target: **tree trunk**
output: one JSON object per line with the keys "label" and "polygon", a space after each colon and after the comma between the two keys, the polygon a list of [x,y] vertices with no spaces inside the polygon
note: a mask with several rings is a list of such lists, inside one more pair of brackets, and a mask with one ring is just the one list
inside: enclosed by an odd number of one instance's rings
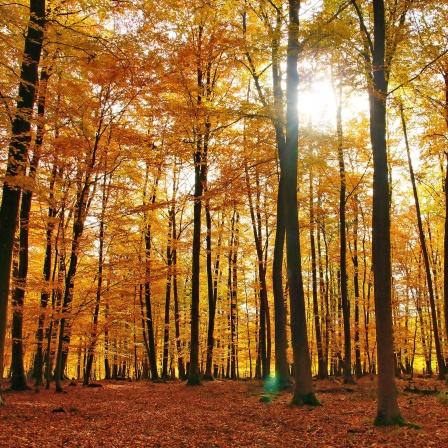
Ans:
{"label": "tree trunk", "polygon": [[297,185],[298,149],[298,103],[297,99],[298,79],[297,67],[299,51],[298,37],[300,0],[289,0],[288,48],[287,55],[287,127],[285,153],[280,155],[280,164],[285,183],[284,188],[283,200],[285,205],[287,262],[290,297],[291,319],[291,330],[294,360],[295,390],[292,402],[296,404],[320,404],[315,395],[312,381],[311,362],[309,351],[302,272],[298,217]]}
{"label": "tree trunk", "polygon": [[[184,359],[182,347],[182,343],[180,339],[180,317],[179,304],[178,289],[176,269],[177,269],[177,249],[175,248],[173,252],[173,267],[174,271],[173,278],[173,299],[174,303],[175,323],[175,331],[176,345],[178,361],[178,368],[179,378],[183,380],[186,379],[186,375]],[[174,218],[173,225],[173,235],[176,235],[176,221]]]}
{"label": "tree trunk", "polygon": [[370,94],[371,114],[370,124],[374,171],[373,179],[372,255],[374,278],[374,293],[376,320],[376,328],[378,363],[378,395],[376,425],[385,425],[396,424],[403,420],[398,405],[395,382],[395,374],[391,296],[391,277],[390,204],[390,187],[388,179],[387,149],[386,140],[386,105],[387,85],[385,62],[385,45],[386,41],[384,0],[373,0],[374,30],[373,65],[373,90]]}
{"label": "tree trunk", "polygon": [[109,176],[109,182],[107,186],[107,177],[105,174],[103,180],[102,203],[100,222],[99,234],[98,238],[99,242],[98,253],[97,288],[95,305],[93,317],[93,324],[88,351],[86,364],[83,381],[83,385],[88,385],[89,380],[91,375],[94,357],[94,353],[98,336],[98,322],[101,298],[102,293],[103,277],[104,251],[105,225],[105,217],[112,177],[112,173]]}
{"label": "tree trunk", "polygon": [[400,111],[402,123],[409,168],[412,187],[416,210],[420,243],[423,255],[428,291],[434,337],[438,367],[438,373],[439,379],[443,380],[445,377],[445,363],[442,351],[439,333],[439,328],[434,294],[434,290],[429,257],[423,226],[417,189],[415,176],[412,163],[405,119],[402,105],[400,105]]}
{"label": "tree trunk", "polygon": [[212,370],[213,364],[213,351],[215,340],[214,336],[218,286],[218,281],[220,261],[220,255],[219,251],[221,247],[222,231],[224,224],[224,216],[223,214],[218,236],[216,257],[214,267],[212,273],[211,241],[211,224],[210,205],[207,199],[206,204],[207,243],[207,276],[208,288],[209,310],[208,320],[207,341],[207,352],[206,367],[204,379],[213,380],[213,374]]}
{"label": "tree trunk", "polygon": [[166,251],[167,265],[168,270],[167,274],[165,292],[165,305],[164,328],[164,346],[163,350],[162,373],[162,378],[167,379],[169,378],[168,365],[169,351],[170,319],[171,294],[172,284],[172,260],[173,254],[172,241],[173,237],[172,232],[173,227],[172,222],[174,218],[175,209],[173,204],[168,212],[169,216],[168,242]]}
{"label": "tree trunk", "polygon": [[12,125],[11,140],[9,146],[8,160],[0,210],[0,234],[2,235],[0,245],[0,379],[3,375],[4,352],[6,332],[8,317],[8,301],[14,239],[18,215],[21,190],[20,186],[21,181],[15,181],[24,174],[31,137],[31,123],[35,99],[35,94],[38,82],[38,71],[44,35],[45,15],[45,0],[30,0],[30,15],[22,59],[18,97],[15,116]]}
{"label": "tree trunk", "polygon": [[[192,257],[191,303],[191,330],[190,353],[190,361],[187,385],[197,385],[201,384],[199,364],[199,337],[200,315],[199,309],[200,299],[200,263],[201,241],[201,221],[203,194],[206,189],[207,173],[207,155],[211,124],[207,115],[203,127],[203,132],[196,132],[196,145],[194,155],[195,178],[194,185],[193,228]],[[200,61],[198,58],[197,75],[197,83],[198,91],[196,104],[200,107],[204,95],[208,100],[212,87],[210,77],[210,72],[211,68],[209,62],[205,74],[200,66]],[[203,29],[200,25],[198,38],[201,42]],[[205,76],[205,88],[204,85],[204,74]],[[199,122],[198,128],[202,127]]]}
{"label": "tree trunk", "polygon": [[[258,273],[260,288],[260,316],[262,313],[265,318],[259,322],[265,327],[260,334],[261,351],[260,349],[261,358],[262,374],[264,380],[270,375],[270,363],[271,341],[270,334],[271,332],[269,306],[267,293],[266,274],[266,267],[264,261],[261,230],[261,219],[259,210],[256,215],[250,182],[248,165],[246,159],[245,164],[245,177],[249,203],[249,207],[257,257]],[[257,200],[257,211],[259,208],[259,201]],[[259,185],[256,186],[259,190]],[[257,198],[259,195],[257,191]]]}
{"label": "tree trunk", "polygon": [[[448,341],[448,152],[445,152],[446,158],[445,178],[444,182],[445,204],[445,215],[444,238],[444,263],[443,267],[444,277],[444,317],[446,337]],[[444,116],[447,129],[448,131],[448,70],[443,73],[444,81],[445,94],[444,111]]]}
{"label": "tree trunk", "polygon": [[[145,250],[145,273],[144,292],[145,302],[146,320],[148,344],[148,358],[150,366],[151,376],[152,380],[158,380],[158,375],[154,330],[154,324],[152,315],[151,292],[151,284],[150,280],[151,272],[151,223],[147,221],[150,219],[145,212],[145,230],[144,234]],[[154,182],[150,201],[153,205],[156,199],[156,195],[159,178],[159,173]],[[147,163],[146,171],[145,190],[146,189],[149,167]],[[146,190],[144,194],[146,195]]]}
{"label": "tree trunk", "polygon": [[237,379],[237,301],[237,290],[238,286],[237,265],[238,255],[239,235],[238,237],[239,229],[239,215],[235,207],[232,222],[231,251],[229,257],[229,279],[230,287],[229,291],[230,299],[230,350],[230,378],[234,380]]}
{"label": "tree trunk", "polygon": [[351,339],[350,316],[350,305],[348,296],[347,255],[346,226],[345,210],[346,202],[346,184],[343,145],[342,114],[342,84],[340,87],[339,99],[337,109],[337,120],[338,152],[340,183],[339,212],[340,246],[340,266],[341,288],[341,299],[343,315],[344,331],[344,383],[351,384],[354,382],[351,370],[352,366],[351,355]]}
{"label": "tree trunk", "polygon": [[62,304],[62,316],[59,325],[59,336],[56,360],[55,376],[56,384],[56,390],[62,393],[62,387],[60,381],[64,377],[65,363],[67,359],[68,351],[68,345],[70,341],[70,319],[74,288],[74,278],[76,273],[78,261],[78,249],[84,226],[86,199],[87,192],[84,188],[76,207],[77,213],[73,227],[73,237],[69,268],[66,277],[64,294]]}
{"label": "tree trunk", "polygon": [[284,193],[284,181],[281,175],[278,186],[277,201],[276,228],[274,247],[272,272],[273,280],[274,310],[275,332],[275,371],[276,381],[279,388],[288,387],[291,383],[287,355],[287,334],[286,330],[287,320],[285,303],[285,299],[283,293],[283,265],[285,237],[285,210],[282,208],[284,203],[281,198]]}
{"label": "tree trunk", "polygon": [[[37,344],[35,370],[34,374],[36,379],[36,386],[42,385],[42,380],[44,356],[43,346],[46,311],[50,297],[49,288],[49,283],[51,278],[52,252],[53,248],[52,241],[52,237],[54,229],[54,223],[53,221],[56,216],[56,210],[53,205],[54,193],[54,186],[56,175],[56,163],[54,163],[49,187],[50,192],[49,197],[49,206],[47,220],[45,256],[42,277],[45,283],[44,288],[41,293],[40,304],[40,312],[38,321],[37,340]],[[47,353],[47,360],[48,358],[48,351]]]}
{"label": "tree trunk", "polygon": [[355,194],[355,211],[353,235],[354,235],[352,260],[354,269],[354,276],[353,281],[354,285],[355,313],[354,319],[355,329],[354,341],[355,347],[355,374],[358,379],[362,376],[361,356],[360,343],[360,338],[359,301],[360,297],[359,288],[359,271],[358,248],[358,200]]}
{"label": "tree trunk", "polygon": [[313,310],[318,360],[318,373],[317,375],[319,379],[325,379],[328,375],[324,354],[320,318],[319,314],[318,293],[317,265],[316,256],[315,231],[314,200],[313,176],[312,169],[310,170],[310,203],[309,201],[310,209],[310,243],[312,267],[312,294]]}

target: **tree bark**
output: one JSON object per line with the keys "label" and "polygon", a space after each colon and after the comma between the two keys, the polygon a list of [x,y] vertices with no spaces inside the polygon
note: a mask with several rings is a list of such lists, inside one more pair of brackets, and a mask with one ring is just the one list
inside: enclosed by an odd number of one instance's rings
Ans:
{"label": "tree bark", "polygon": [[194,156],[195,169],[194,205],[193,210],[193,233],[192,256],[192,294],[191,317],[191,339],[190,362],[187,385],[197,385],[201,384],[199,368],[199,313],[200,291],[200,261],[201,239],[201,221],[202,199],[205,177],[205,163],[202,145],[202,138],[199,138]]}
{"label": "tree bark", "polygon": [[360,325],[359,314],[359,301],[360,297],[359,288],[359,271],[358,248],[358,228],[359,224],[358,211],[358,201],[355,194],[355,213],[353,235],[354,233],[353,250],[352,259],[354,270],[354,276],[353,280],[354,284],[354,296],[355,304],[354,302],[355,312],[354,320],[355,328],[354,342],[355,348],[355,373],[357,379],[361,378],[362,374],[360,340],[360,333],[359,329]]}
{"label": "tree bark", "polygon": [[375,421],[375,425],[385,425],[396,424],[403,420],[398,405],[395,382],[395,373],[391,292],[391,277],[390,204],[390,187],[388,177],[387,148],[386,141],[386,99],[388,82],[386,77],[385,58],[386,30],[384,0],[373,0],[374,32],[373,63],[373,90],[370,95],[371,113],[370,123],[374,170],[373,177],[372,253],[374,278],[374,292],[378,362],[378,392],[377,413]]}
{"label": "tree bark", "polygon": [[170,320],[171,294],[172,286],[172,272],[173,250],[172,243],[173,238],[172,231],[173,227],[172,222],[174,218],[175,210],[174,205],[172,205],[169,210],[168,215],[169,215],[168,240],[166,251],[167,267],[167,274],[165,292],[165,304],[164,327],[164,343],[163,350],[162,373],[162,379],[169,379],[168,364],[169,352]]}
{"label": "tree bark", "polygon": [[338,152],[340,183],[339,212],[340,246],[340,266],[341,288],[341,299],[343,315],[344,331],[344,366],[343,370],[344,378],[344,383],[351,384],[354,382],[351,370],[352,366],[351,353],[351,339],[350,316],[350,304],[348,296],[348,291],[347,260],[346,215],[346,184],[344,154],[343,141],[342,118],[342,88],[340,85],[339,102],[338,100],[336,123],[337,121]]}
{"label": "tree bark", "polygon": [[287,262],[290,297],[291,319],[291,330],[294,362],[295,390],[292,402],[296,404],[320,404],[315,395],[312,381],[311,362],[309,351],[301,260],[299,232],[297,191],[298,143],[298,74],[297,67],[299,51],[298,37],[300,0],[289,0],[288,48],[287,53],[287,91],[286,138],[285,153],[280,155],[281,168],[285,183],[283,199],[289,207],[285,207]]}
{"label": "tree bark", "polygon": [[220,255],[219,251],[221,246],[222,232],[224,224],[224,216],[223,214],[218,236],[216,257],[213,269],[212,268],[211,243],[211,223],[210,204],[208,199],[206,202],[207,245],[207,275],[208,289],[209,309],[208,318],[207,341],[207,355],[204,379],[213,380],[213,374],[212,370],[213,366],[213,352],[215,340],[214,336],[216,311],[218,288],[218,281],[220,261]]}
{"label": "tree bark", "polygon": [[326,369],[327,368],[324,355],[322,335],[321,326],[321,322],[319,314],[318,291],[317,266],[316,255],[315,230],[314,201],[314,190],[313,186],[314,178],[311,168],[310,170],[310,234],[311,263],[312,265],[312,293],[313,311],[316,340],[318,359],[318,373],[317,375],[319,379],[324,379],[328,377],[328,373]]}
{"label": "tree bark", "polygon": [[104,174],[102,197],[102,203],[99,233],[98,238],[99,242],[98,253],[98,259],[97,282],[95,306],[94,310],[92,332],[91,332],[86,364],[83,381],[83,385],[88,385],[93,367],[94,354],[98,336],[98,325],[100,306],[103,287],[103,275],[104,253],[105,223],[106,210],[112,178],[112,175],[109,175],[109,183],[107,183],[107,176]]}
{"label": "tree bark", "polygon": [[[13,341],[12,352],[12,363],[11,390],[24,390],[28,389],[24,367],[23,354],[23,311],[28,270],[29,234],[29,223],[33,194],[32,188],[22,189],[22,197],[20,209],[20,223],[18,269],[16,278],[14,280],[14,290],[12,298],[13,315],[12,324],[12,337]],[[49,75],[48,69],[42,69],[40,79],[40,86],[38,104],[38,122],[36,136],[33,149],[33,155],[28,176],[31,186],[34,182],[41,155],[44,131],[44,125],[45,101]],[[40,385],[42,384],[42,358],[36,360],[39,364],[36,378],[36,382]]]}
{"label": "tree bark", "polygon": [[[443,267],[444,277],[444,318],[446,337],[448,341],[448,152],[445,152],[446,160],[445,177],[444,182],[445,204],[445,215],[444,238],[444,263]],[[444,101],[444,115],[447,131],[448,129],[448,70],[443,72],[444,82],[444,92],[445,96]]]}
{"label": "tree bark", "polygon": [[[151,292],[151,284],[150,280],[151,272],[151,223],[149,222],[149,218],[145,212],[145,229],[144,233],[145,251],[145,279],[144,283],[145,313],[148,343],[148,358],[150,366],[151,376],[151,380],[158,380],[158,375],[156,351],[154,332],[154,324],[152,315]],[[159,178],[159,174],[157,174],[152,190],[150,202],[154,204],[156,199],[156,195]],[[148,176],[149,166],[147,163],[146,171],[145,190],[146,190],[147,178]]]}
{"label": "tree bark", "polygon": [[439,329],[435,299],[433,282],[431,274],[431,269],[429,256],[423,226],[417,189],[415,176],[412,163],[408,138],[406,122],[402,105],[400,105],[400,112],[402,124],[406,150],[411,181],[416,210],[420,243],[423,255],[429,299],[431,313],[431,317],[434,336],[434,340],[438,365],[438,376],[442,381],[445,377],[445,363],[442,351],[439,333]]}
{"label": "tree bark", "polygon": [[4,352],[6,332],[8,317],[8,301],[14,239],[14,235],[17,223],[21,190],[19,177],[24,174],[27,161],[27,156],[31,139],[31,124],[38,80],[38,70],[44,37],[45,15],[45,0],[30,0],[30,15],[22,59],[18,97],[15,116],[12,125],[11,140],[9,146],[8,160],[0,210],[0,234],[2,235],[0,245],[0,379],[3,375]]}

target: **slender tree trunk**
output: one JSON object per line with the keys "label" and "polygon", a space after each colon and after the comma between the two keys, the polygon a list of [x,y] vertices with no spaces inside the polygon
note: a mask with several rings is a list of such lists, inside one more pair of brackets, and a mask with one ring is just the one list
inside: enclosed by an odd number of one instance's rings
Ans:
{"label": "slender tree trunk", "polygon": [[207,337],[207,351],[206,368],[204,378],[209,380],[213,379],[213,374],[212,370],[213,366],[213,351],[215,340],[214,336],[217,299],[218,289],[218,281],[220,261],[220,252],[222,235],[222,231],[224,224],[224,214],[222,214],[222,219],[219,231],[217,245],[217,250],[215,262],[212,273],[211,244],[211,224],[210,205],[207,199],[206,204],[207,241],[207,277],[208,281],[209,313]]}
{"label": "slender tree trunk", "polygon": [[281,175],[278,186],[277,201],[276,230],[274,246],[272,274],[273,278],[274,312],[275,328],[275,363],[276,379],[277,383],[280,388],[291,385],[287,355],[287,335],[286,330],[287,320],[285,303],[285,299],[283,293],[283,267],[285,236],[285,212],[282,208],[284,203],[281,198],[284,193],[284,181]]}
{"label": "slender tree trunk", "polygon": [[[23,324],[23,311],[26,283],[28,271],[29,229],[29,222],[33,193],[32,189],[23,189],[20,213],[20,231],[19,242],[20,240],[18,275],[14,281],[15,285],[12,302],[13,306],[13,319],[12,332],[14,344],[13,345],[11,389],[16,390],[27,389],[23,360],[22,328]],[[41,154],[44,132],[44,124],[45,104],[46,94],[49,76],[47,69],[41,70],[38,106],[38,125],[33,150],[33,157],[30,164],[29,176],[30,184],[34,183],[37,170]],[[42,384],[42,357],[36,357],[36,364],[35,374],[37,386]]]}
{"label": "slender tree trunk", "polygon": [[204,175],[205,168],[204,163],[204,157],[202,151],[202,137],[197,142],[198,147],[194,155],[195,169],[195,178],[193,220],[194,220],[192,252],[192,295],[191,318],[191,338],[190,365],[188,375],[188,385],[197,385],[201,383],[199,368],[199,313],[200,291],[200,261],[201,239],[201,218]]}
{"label": "slender tree trunk", "polygon": [[[260,335],[261,348],[260,352],[261,356],[262,372],[262,376],[265,380],[270,374],[270,352],[271,340],[270,335],[271,331],[269,306],[267,293],[266,274],[266,267],[264,261],[261,230],[261,217],[259,211],[256,216],[250,181],[248,165],[246,160],[245,165],[245,174],[246,186],[248,194],[249,203],[249,207],[256,250],[258,267],[258,274],[260,285],[260,315],[263,314],[264,318],[262,321],[264,328]],[[257,193],[257,210],[259,210],[258,197]],[[259,190],[259,185],[256,186]]]}
{"label": "slender tree trunk", "polygon": [[405,119],[402,105],[400,105],[400,111],[403,130],[410,174],[416,210],[420,242],[423,255],[428,291],[434,337],[438,367],[438,373],[439,379],[445,379],[445,363],[442,351],[439,333],[439,327],[435,302],[433,282],[431,274],[431,269],[428,251],[423,226],[417,189],[415,176],[412,163]]}
{"label": "slender tree trunk", "polygon": [[312,297],[313,307],[314,323],[316,338],[318,361],[318,378],[321,379],[327,378],[328,374],[324,357],[323,345],[320,318],[319,314],[318,291],[317,266],[316,255],[315,232],[314,200],[314,191],[313,184],[314,178],[311,168],[310,173],[310,236],[311,257],[312,263]]}
{"label": "slender tree trunk", "polygon": [[[323,341],[324,345],[323,349],[324,353],[323,371],[326,372],[328,377],[328,369],[330,337],[331,322],[330,315],[329,295],[328,274],[327,270],[328,260],[328,254],[325,248],[325,275],[324,273],[324,269],[322,261],[322,244],[321,242],[322,236],[326,247],[325,221],[322,219],[317,228],[317,239],[318,259],[319,281],[319,290],[321,301],[320,305],[321,311],[321,316],[326,317],[321,321],[324,321]],[[321,208],[321,202],[320,195],[318,195],[318,207]]]}
{"label": "slender tree trunk", "polygon": [[373,63],[373,90],[370,95],[371,99],[371,117],[370,121],[374,171],[373,178],[372,256],[373,260],[377,347],[378,359],[378,395],[376,425],[383,425],[396,424],[403,421],[398,405],[395,382],[395,376],[391,290],[391,277],[390,204],[390,187],[388,179],[387,149],[386,140],[386,105],[387,85],[385,62],[385,45],[386,41],[384,0],[373,0],[374,32]]}
{"label": "slender tree trunk", "polygon": [[354,285],[355,313],[354,319],[355,329],[354,341],[355,347],[355,374],[357,379],[361,378],[362,374],[360,342],[360,335],[359,302],[360,298],[359,285],[359,271],[358,248],[358,225],[359,227],[358,218],[358,200],[355,194],[355,207],[354,227],[353,232],[354,236],[353,247],[353,253],[352,258],[354,270],[354,276],[353,281]]}
{"label": "slender tree trunk", "polygon": [[288,50],[287,55],[287,128],[285,153],[280,155],[281,170],[285,181],[283,198],[286,212],[286,238],[287,260],[291,315],[291,329],[294,361],[295,385],[295,390],[292,402],[296,404],[320,404],[315,395],[312,379],[311,362],[309,351],[302,272],[298,217],[297,184],[298,150],[298,106],[297,101],[298,77],[297,67],[299,51],[299,45],[298,41],[300,0],[289,0]]}
{"label": "slender tree trunk", "polygon": [[[54,283],[57,273],[57,287],[52,289],[52,311],[53,313],[48,330],[47,337],[46,362],[45,373],[45,379],[46,381],[45,388],[49,390],[51,379],[54,359],[55,357],[56,348],[58,333],[60,319],[55,316],[59,316],[61,312],[62,296],[62,285],[64,280],[65,268],[65,257],[56,249],[52,279],[52,283]],[[62,218],[59,223],[58,235],[54,244],[56,248],[58,247],[59,233],[63,227]],[[64,216],[64,207],[62,207],[61,216]]]}
{"label": "slender tree trunk", "polygon": [[105,217],[112,177],[112,175],[109,175],[109,182],[107,186],[107,176],[104,175],[103,183],[101,215],[100,220],[99,235],[98,260],[97,283],[96,298],[93,319],[93,324],[88,351],[86,364],[83,381],[83,385],[88,385],[92,370],[94,358],[94,354],[98,335],[98,324],[100,305],[103,286],[103,275],[104,253],[105,223]]}
{"label": "slender tree trunk", "polygon": [[237,274],[238,270],[237,265],[238,258],[239,232],[239,215],[235,207],[232,222],[232,244],[231,255],[229,258],[229,265],[230,271],[229,275],[230,279],[230,328],[231,339],[230,342],[231,351],[230,362],[230,379],[237,379],[237,318],[238,320],[237,312],[238,282],[238,278]]}
{"label": "slender tree trunk", "polygon": [[54,228],[54,223],[53,221],[56,216],[56,211],[53,204],[54,194],[54,186],[56,175],[56,162],[53,166],[50,183],[49,205],[46,234],[46,243],[44,263],[42,276],[45,283],[45,286],[41,293],[40,304],[40,312],[38,321],[37,340],[36,363],[35,375],[37,387],[42,385],[42,381],[44,354],[43,346],[46,311],[50,297],[49,284],[51,276],[52,254],[53,246],[52,239]]}
{"label": "slender tree trunk", "polygon": [[[173,278],[173,299],[174,303],[175,323],[175,330],[176,344],[178,363],[178,368],[179,378],[183,380],[186,379],[186,375],[184,359],[182,346],[182,342],[180,339],[180,317],[179,304],[178,287],[176,270],[177,268],[177,249],[174,249],[173,254],[173,267],[174,271]],[[173,235],[176,235],[176,222],[174,218],[173,225]]]}
{"label": "slender tree trunk", "polygon": [[[62,317],[59,323],[59,336],[56,360],[55,376],[56,384],[56,389],[59,393],[63,390],[60,382],[64,375],[64,368],[68,353],[68,345],[70,341],[70,318],[74,287],[74,277],[76,273],[78,261],[78,249],[81,237],[84,229],[85,215],[85,211],[88,192],[88,188],[83,188],[77,204],[75,207],[77,214],[74,219],[73,230],[73,236],[71,253],[69,267],[66,277],[64,294],[62,304]],[[84,187],[87,187],[87,182]]]}
{"label": "slender tree trunk", "polygon": [[[445,150],[446,159],[445,178],[444,182],[445,204],[445,215],[444,238],[444,263],[443,267],[444,277],[444,318],[446,337],[448,341],[448,152]],[[448,131],[448,70],[443,72],[444,81],[445,97],[444,110],[444,114],[446,126]]]}
{"label": "slender tree trunk", "polygon": [[19,178],[24,174],[31,137],[31,124],[36,92],[38,81],[38,71],[44,35],[45,15],[45,0],[30,0],[30,15],[22,59],[18,97],[15,116],[13,121],[6,173],[3,189],[0,211],[0,232],[1,236],[0,249],[0,379],[3,375],[5,338],[8,318],[8,301],[14,239],[18,216],[21,190],[21,182]]}
{"label": "slender tree trunk", "polygon": [[[203,194],[206,189],[207,175],[207,155],[211,124],[208,117],[206,117],[202,132],[196,132],[196,146],[194,154],[195,179],[194,186],[193,227],[192,258],[191,305],[191,329],[190,352],[190,362],[187,385],[197,385],[201,384],[199,360],[199,341],[200,319],[199,305],[200,303],[200,263],[201,241],[201,221]],[[203,95],[207,101],[210,96],[212,88],[210,74],[211,67],[209,62],[205,73],[200,66],[200,61],[198,58],[197,75],[197,84],[198,90],[197,101],[197,105],[201,107]],[[198,41],[202,42],[202,35],[203,29],[200,25]],[[202,127],[199,123],[197,127]]]}
{"label": "slender tree trunk", "polygon": [[169,350],[170,320],[171,295],[172,283],[172,259],[173,255],[172,240],[173,237],[172,232],[174,215],[175,211],[173,204],[169,211],[169,219],[168,242],[166,252],[168,274],[167,274],[165,292],[165,305],[164,328],[164,343],[162,367],[162,378],[167,379],[169,378],[168,366]]}
{"label": "slender tree trunk", "polygon": [[[109,360],[109,329],[108,331],[109,325],[108,321],[109,315],[109,303],[106,297],[105,312],[105,321],[106,323],[104,335],[104,359],[105,379],[107,380],[111,379],[111,370]],[[144,328],[144,325],[141,326]],[[141,295],[140,298],[141,300]]]}
{"label": "slender tree trunk", "polygon": [[[148,344],[148,358],[150,366],[151,376],[152,380],[158,380],[158,375],[156,349],[154,331],[154,323],[152,314],[151,291],[151,284],[150,280],[151,274],[151,224],[149,221],[150,218],[145,213],[145,230],[144,234],[145,250],[145,271],[144,294],[145,302],[146,320]],[[159,178],[159,173],[154,182],[150,201],[153,205],[156,199],[156,195]],[[146,170],[145,191],[148,177],[149,165],[147,165]]]}
{"label": "slender tree trunk", "polygon": [[343,144],[342,115],[342,82],[340,86],[339,99],[337,109],[337,117],[338,155],[339,164],[340,184],[339,211],[340,245],[340,266],[341,288],[341,299],[343,315],[344,329],[344,383],[349,384],[354,383],[352,374],[351,345],[350,310],[350,305],[348,296],[347,255],[346,226],[346,185],[345,168]]}
{"label": "slender tree trunk", "polygon": [[[275,322],[275,358],[276,380],[279,387],[290,385],[289,371],[286,352],[287,348],[286,323],[286,312],[283,294],[283,255],[285,236],[285,226],[284,203],[281,197],[283,193],[282,175],[280,174],[277,204],[277,216],[273,269],[273,283]],[[279,48],[282,35],[283,12],[281,7],[277,7],[271,2],[276,11],[275,26],[267,25],[272,36],[272,66],[274,103],[275,115],[272,119],[275,131],[278,155],[285,152],[285,137],[283,129],[284,115],[282,81],[280,70]],[[269,310],[264,303],[266,298],[262,297],[260,307],[260,316],[258,338],[258,352],[256,368],[256,377],[261,377],[262,370],[260,362],[265,364],[263,375],[269,374],[270,366],[270,329],[266,335],[264,312]],[[267,101],[260,82],[260,78],[250,54],[246,52],[247,61],[261,102],[267,107]],[[243,14],[243,36],[246,32],[246,14]],[[270,318],[267,316],[267,322],[270,328]]]}

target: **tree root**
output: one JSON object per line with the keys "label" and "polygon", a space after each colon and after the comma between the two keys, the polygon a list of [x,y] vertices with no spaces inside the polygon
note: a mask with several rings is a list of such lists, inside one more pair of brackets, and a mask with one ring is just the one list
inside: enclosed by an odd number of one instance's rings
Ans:
{"label": "tree root", "polygon": [[382,413],[378,413],[378,414],[375,419],[374,424],[376,426],[382,427],[389,426],[409,427],[415,429],[421,429],[421,426],[418,425],[407,421],[400,415],[392,419],[386,418]]}
{"label": "tree root", "polygon": [[297,406],[306,405],[317,406],[321,406],[323,405],[321,401],[317,398],[314,392],[311,392],[307,394],[297,395],[295,393],[290,403],[292,405],[299,405]]}

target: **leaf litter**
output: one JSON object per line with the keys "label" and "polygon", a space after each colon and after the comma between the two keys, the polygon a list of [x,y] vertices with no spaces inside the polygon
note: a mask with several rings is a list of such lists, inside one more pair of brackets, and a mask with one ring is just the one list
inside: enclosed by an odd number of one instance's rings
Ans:
{"label": "leaf litter", "polygon": [[[180,381],[170,381],[165,383],[110,381],[102,381],[99,388],[74,387],[65,389],[68,393],[62,394],[43,389],[19,392],[4,391],[5,404],[0,409],[0,448],[82,447],[87,448],[178,447],[182,448],[249,447],[320,447],[324,448],[349,447],[423,447],[448,445],[447,402],[438,398],[437,394],[413,393],[405,390],[409,381],[397,380],[399,407],[407,421],[421,425],[421,430],[404,427],[373,427],[376,410],[376,383],[366,376],[348,389],[336,380],[315,381],[316,394],[325,405],[318,407],[288,405],[293,393],[292,389],[269,393],[270,401],[262,402],[259,398],[266,395],[262,381],[221,381],[203,382],[202,386],[191,387]],[[418,390],[436,389],[446,396],[446,384],[434,379],[416,379],[414,384]]]}

